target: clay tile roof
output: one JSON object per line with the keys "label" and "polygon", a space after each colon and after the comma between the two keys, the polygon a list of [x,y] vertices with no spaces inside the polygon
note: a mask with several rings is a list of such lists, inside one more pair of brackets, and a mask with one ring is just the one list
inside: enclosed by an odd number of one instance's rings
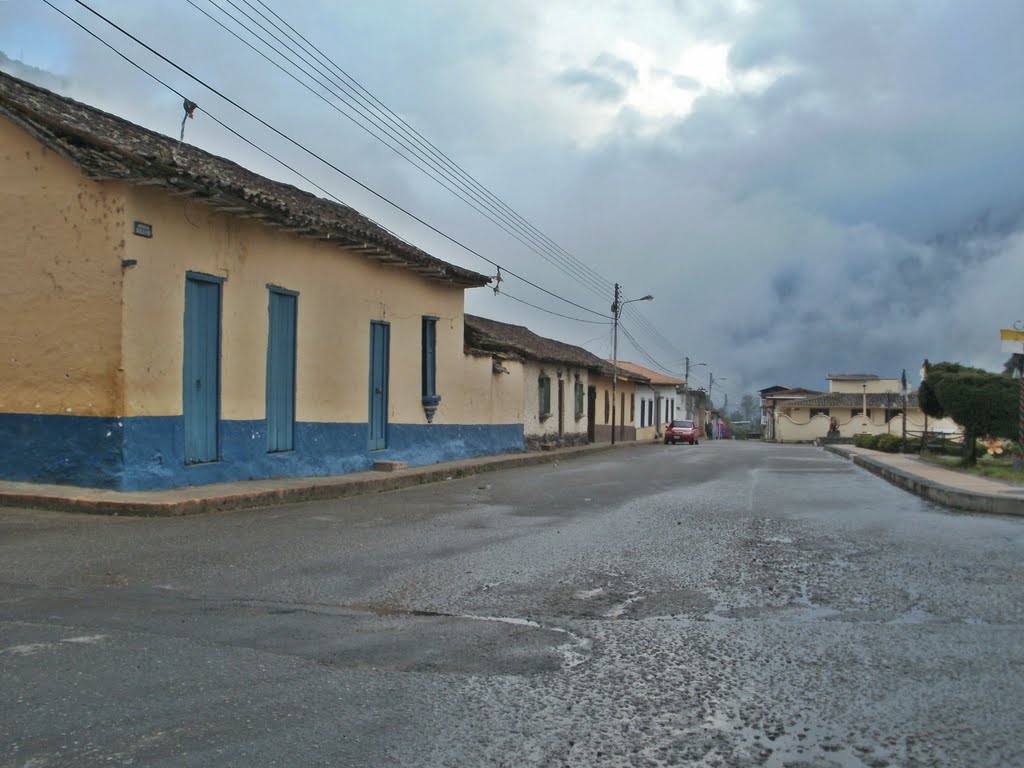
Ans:
{"label": "clay tile roof", "polygon": [[[863,407],[864,399],[863,393],[829,393],[811,397],[787,402],[784,407],[807,408],[824,408],[831,407],[858,408]],[[899,408],[901,404],[901,396],[897,393],[867,393],[867,407],[872,408]],[[908,393],[907,403],[909,407],[918,408],[917,392]]]}
{"label": "clay tile roof", "polygon": [[539,362],[558,363],[594,370],[604,371],[605,362],[583,348],[537,335],[524,326],[509,324],[473,315],[467,313],[464,317],[465,331],[465,345],[469,350],[503,354]]}
{"label": "clay tile roof", "polygon": [[486,285],[489,277],[448,263],[427,254],[346,205],[318,197],[293,186],[268,179],[227,160],[92,107],[61,96],[0,72],[0,114],[79,167],[86,176],[101,180],[123,180],[135,184],[160,187],[178,194],[193,196],[225,212],[255,218],[298,235],[337,243],[366,257],[419,273],[428,279],[469,287]]}
{"label": "clay tile roof", "polygon": [[813,390],[797,387],[790,387],[779,385],[775,385],[758,391],[764,399],[789,399],[802,398],[822,394],[819,390]]}
{"label": "clay tile roof", "polygon": [[[678,386],[686,383],[685,379],[674,377],[670,375],[652,370],[634,363],[619,360],[617,363],[618,368],[629,373],[636,374],[648,380],[651,385],[669,385]],[[605,361],[610,364],[613,361]]]}

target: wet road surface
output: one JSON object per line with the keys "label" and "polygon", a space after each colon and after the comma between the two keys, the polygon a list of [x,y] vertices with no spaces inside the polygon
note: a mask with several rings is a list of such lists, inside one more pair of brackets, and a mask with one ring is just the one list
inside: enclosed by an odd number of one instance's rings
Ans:
{"label": "wet road surface", "polygon": [[0,509],[0,766],[131,765],[162,766],[871,766],[1024,766],[1024,520],[946,512],[816,448],[722,441],[690,446],[645,446],[552,465],[499,472],[389,494],[181,519],[127,519]]}

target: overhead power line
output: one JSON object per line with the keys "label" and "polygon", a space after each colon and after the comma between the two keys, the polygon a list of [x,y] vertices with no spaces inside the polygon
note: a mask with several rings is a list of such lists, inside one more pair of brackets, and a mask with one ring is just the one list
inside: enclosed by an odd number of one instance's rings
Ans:
{"label": "overhead power line", "polygon": [[[255,1],[272,15],[267,15],[250,0],[239,0],[262,19],[262,23],[233,0],[217,0],[229,5],[261,30],[262,34],[214,0],[206,1],[305,76],[338,98],[354,112],[350,114],[340,108],[250,42],[202,9],[192,0],[186,0],[195,8],[356,124],[494,223],[508,234],[596,294],[605,298],[612,284],[556,243],[496,196],[359,83],[262,0]],[[636,308],[630,308],[630,313],[642,331],[677,361],[685,356]],[[395,146],[395,141],[444,175],[444,180],[407,152]],[[387,139],[376,132],[375,128],[384,129]],[[360,119],[370,120],[374,128],[362,123]],[[274,42],[288,50],[293,55],[288,55]],[[459,186],[459,192],[451,188],[453,183]]]}
{"label": "overhead power line", "polygon": [[[558,253],[586,275],[592,276],[599,295],[605,296],[612,283],[597,273],[555,242],[478,181],[407,122],[389,108],[334,62],[270,8],[263,0],[257,0],[259,4],[268,10],[304,43],[315,52],[359,92],[366,95],[372,103],[378,106],[383,113],[400,125],[411,135],[441,158],[477,189],[493,201],[540,240],[548,244],[554,252]],[[252,6],[251,0],[244,0],[248,5]]]}
{"label": "overhead power line", "polygon": [[673,377],[682,378],[679,373],[671,371],[663,366],[649,353],[639,343],[622,324],[620,320],[619,329],[634,346],[636,349],[652,366]]}
{"label": "overhead power line", "polygon": [[[577,308],[600,317],[605,317],[605,314],[581,305],[547,289],[510,270],[434,226],[402,206],[388,198],[283,132],[183,67],[150,46],[91,7],[82,0],[74,0],[77,4],[132,41],[262,125],[272,132],[381,200],[457,246],[526,284],[546,294]],[[183,94],[153,74],[108,42],[47,0],[43,0],[44,3],[75,24],[129,63],[166,88],[184,99]],[[204,113],[235,136],[274,160],[338,201],[342,201],[272,154],[230,127],[203,108]]]}
{"label": "overhead power line", "polygon": [[[407,140],[394,129],[353,99],[349,92],[343,91],[336,85],[337,79],[320,69],[312,73],[306,66],[314,63],[284,42],[283,47],[303,61],[302,65],[273,43],[283,44],[267,28],[231,0],[226,2],[266,34],[270,35],[274,42],[268,40],[244,21],[212,0],[208,0],[209,4],[221,11],[225,16],[287,62],[320,89],[315,88],[234,30],[199,6],[192,0],[185,0],[194,8],[308,91],[373,138],[386,146],[427,176],[529,249],[550,262],[546,254],[522,235],[504,213],[463,186],[461,180],[419,146]],[[348,110],[325,96],[323,90],[339,100]],[[587,279],[587,275],[577,275],[577,279]]]}
{"label": "overhead power line", "polygon": [[[370,119],[375,127],[386,130],[389,141],[351,115],[346,113],[301,79],[194,3],[187,0],[191,5],[312,93],[358,125],[530,249],[544,257],[524,236],[541,245],[551,258],[547,260],[599,296],[610,283],[548,238],[478,182],[358,83],[263,2],[257,1],[288,29],[286,30],[247,0],[240,0],[308,55],[304,55],[232,0],[222,0],[301,60],[300,64],[213,0],[207,0],[228,18],[277,54],[302,74],[352,108],[354,102],[334,86],[344,87],[347,93],[376,110],[376,116],[367,109],[359,109],[360,116]],[[133,41],[267,128],[377,197],[461,248],[496,267],[498,263],[438,229],[307,148],[102,15],[81,0],[75,0],[78,4]],[[677,360],[684,356],[642,313],[629,306],[630,315],[647,336]],[[221,126],[329,196],[343,202],[324,188],[206,112]],[[603,318],[607,315],[571,301],[504,267],[506,274],[570,305]],[[47,4],[75,23],[123,58],[174,92],[178,92],[45,0]],[[351,88],[321,66],[315,67],[319,77],[306,67],[318,63],[311,58],[314,54],[347,80]],[[426,167],[395,146],[395,140],[431,166]],[[510,297],[541,311],[551,312],[542,307]],[[455,189],[451,186],[461,179],[470,183]],[[430,167],[437,169],[451,184],[430,171]],[[498,215],[508,226],[495,219],[483,206]],[[403,137],[415,137],[416,143],[402,141]],[[520,221],[527,228],[512,231]],[[642,351],[650,360],[665,371],[647,352]],[[390,130],[380,116],[398,130]],[[551,245],[561,254],[548,251]]]}
{"label": "overhead power line", "polygon": [[495,294],[508,298],[525,305],[552,315],[583,323],[603,325],[612,325],[612,320],[607,320],[603,321],[599,320],[591,320],[572,316],[556,312],[531,303],[516,297],[504,291],[500,291]]}

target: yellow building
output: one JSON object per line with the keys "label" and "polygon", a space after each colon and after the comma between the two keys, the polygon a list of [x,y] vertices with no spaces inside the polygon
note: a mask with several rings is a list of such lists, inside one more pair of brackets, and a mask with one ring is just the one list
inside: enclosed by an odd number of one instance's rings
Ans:
{"label": "yellow building", "polygon": [[488,277],[436,259],[398,238],[352,209],[255,174],[227,160],[0,73],[0,261],[7,276],[1,308],[5,373],[0,382],[0,478],[122,489],[152,489],[265,477],[327,475],[367,469],[382,458],[420,464],[523,448],[523,427],[513,410],[492,399],[491,362],[463,355],[463,290],[487,284]]}
{"label": "yellow building", "polygon": [[[589,398],[594,412],[593,442],[617,442],[634,441],[638,439],[636,426],[638,405],[637,385],[647,385],[648,379],[644,376],[620,367],[615,369],[610,361],[604,361],[604,367],[601,374],[591,374]],[[613,388],[613,369],[617,372]]]}

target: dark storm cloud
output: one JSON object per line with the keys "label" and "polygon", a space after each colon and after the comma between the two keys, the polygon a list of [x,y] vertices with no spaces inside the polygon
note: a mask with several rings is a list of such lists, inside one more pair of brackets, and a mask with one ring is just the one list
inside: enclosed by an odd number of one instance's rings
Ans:
{"label": "dark storm cloud", "polygon": [[[1012,2],[957,6],[918,3],[850,5],[795,3],[765,5],[745,22],[728,59],[735,73],[773,67],[780,75],[766,90],[704,94],[664,140],[674,147],[678,186],[704,188],[717,203],[686,231],[702,231],[736,300],[727,308],[704,301],[705,339],[743,362],[748,382],[766,385],[777,379],[818,387],[827,369],[864,369],[890,375],[925,355],[992,362],[999,354],[994,329],[1013,318],[1006,281],[1024,279],[1024,260],[1018,262],[1024,217],[1024,151],[1018,137],[1024,125],[1024,47],[1016,40],[1024,24],[1024,5]],[[677,275],[680,283],[693,284],[693,266]],[[647,216],[670,215],[667,207]],[[729,220],[732,232],[715,224]]]}

